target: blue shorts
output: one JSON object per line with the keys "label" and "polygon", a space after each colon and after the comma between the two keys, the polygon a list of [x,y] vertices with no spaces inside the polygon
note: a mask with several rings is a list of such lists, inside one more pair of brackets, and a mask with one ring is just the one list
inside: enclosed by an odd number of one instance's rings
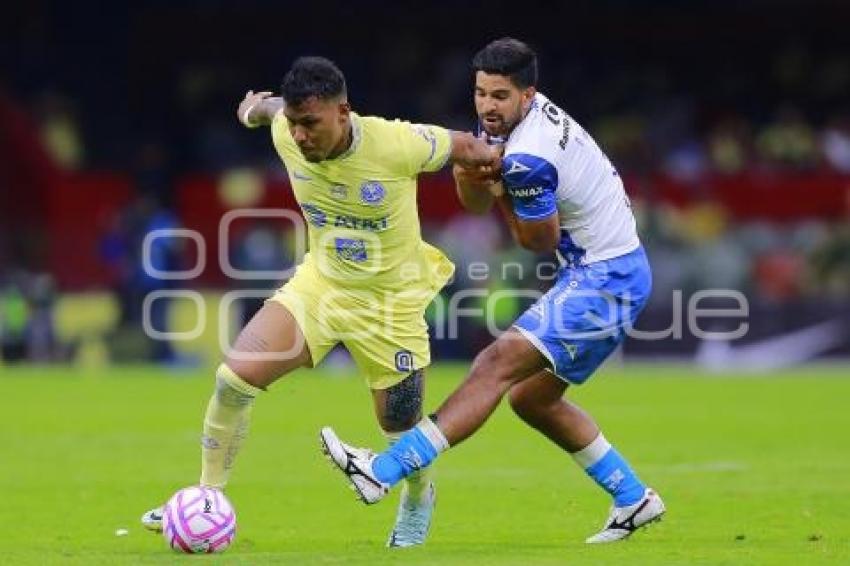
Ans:
{"label": "blue shorts", "polygon": [[627,329],[631,327],[648,300],[651,290],[651,271],[643,246],[627,254],[583,266],[572,267],[564,266],[559,270],[555,285],[515,321],[514,327],[547,358],[555,375],[573,384],[581,384],[590,376],[624,339]]}

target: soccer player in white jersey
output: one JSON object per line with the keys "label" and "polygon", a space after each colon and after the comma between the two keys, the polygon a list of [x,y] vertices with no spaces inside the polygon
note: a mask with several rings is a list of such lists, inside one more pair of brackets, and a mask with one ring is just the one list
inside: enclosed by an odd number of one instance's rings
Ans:
{"label": "soccer player in white jersey", "polygon": [[469,437],[485,422],[506,393],[516,414],[568,453],[613,500],[612,509],[601,531],[587,539],[588,544],[622,540],[644,525],[659,519],[666,509],[660,497],[639,478],[586,412],[562,397],[570,385],[582,385],[620,343],[646,303],[652,286],[650,268],[636,231],[636,224],[619,174],[594,141],[578,123],[536,89],[537,65],[535,53],[519,40],[504,38],[490,43],[475,56],[473,66],[476,71],[475,104],[484,135],[505,145],[500,179],[480,169],[454,166],[459,197],[467,209],[480,212],[488,210],[494,201],[501,208],[516,240],[524,247],[537,252],[554,252],[561,264],[554,286],[514,322],[513,326],[477,356],[465,381],[440,407],[381,455],[343,443],[330,427],[321,430],[324,449],[366,503],[378,502],[402,477],[428,466],[441,452]]}
{"label": "soccer player in white jersey", "polygon": [[[454,266],[442,252],[422,240],[416,203],[417,175],[454,163],[499,169],[500,151],[469,133],[451,131],[441,127],[360,115],[351,109],[343,74],[331,61],[320,57],[298,58],[284,77],[281,97],[249,91],[236,113],[246,127],[269,126],[272,141],[288,172],[295,197],[306,218],[310,250],[291,279],[275,293],[245,327],[217,371],[214,389],[203,422],[201,486],[224,489],[248,428],[255,399],[275,381],[301,367],[315,367],[339,342],[349,350],[372,395],[378,423],[391,442],[421,418],[424,371],[431,361],[425,312],[427,305],[452,274]],[[398,547],[422,544],[426,539],[434,506],[435,491],[430,472],[408,476],[387,546]],[[145,512],[141,522],[152,531],[161,529],[162,507]]]}

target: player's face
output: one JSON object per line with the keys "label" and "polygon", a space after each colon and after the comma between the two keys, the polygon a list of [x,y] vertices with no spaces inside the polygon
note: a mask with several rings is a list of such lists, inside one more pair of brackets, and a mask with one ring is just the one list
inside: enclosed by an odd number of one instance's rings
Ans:
{"label": "player's face", "polygon": [[522,90],[514,84],[507,75],[489,74],[479,70],[476,74],[475,99],[476,112],[486,133],[492,136],[507,136],[524,116],[536,91],[533,86]]}
{"label": "player's face", "polygon": [[317,162],[340,155],[347,147],[350,106],[347,101],[337,99],[323,100],[316,97],[311,97],[297,105],[285,105],[284,112],[292,136],[306,160],[313,162]]}

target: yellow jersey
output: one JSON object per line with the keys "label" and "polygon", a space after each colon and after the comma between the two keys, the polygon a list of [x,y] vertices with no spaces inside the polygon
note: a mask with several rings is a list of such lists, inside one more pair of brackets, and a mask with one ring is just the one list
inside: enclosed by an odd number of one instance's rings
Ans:
{"label": "yellow jersey", "polygon": [[451,134],[444,128],[351,113],[352,142],[348,150],[336,158],[314,163],[304,158],[292,137],[284,114],[280,110],[272,121],[271,129],[274,145],[287,170],[295,197],[306,219],[309,251],[303,263],[314,266],[329,281],[348,289],[368,289],[394,292],[414,288],[436,290],[443,286],[453,272],[454,266],[442,253],[422,240],[416,198],[418,173],[440,170],[447,161],[451,151]]}

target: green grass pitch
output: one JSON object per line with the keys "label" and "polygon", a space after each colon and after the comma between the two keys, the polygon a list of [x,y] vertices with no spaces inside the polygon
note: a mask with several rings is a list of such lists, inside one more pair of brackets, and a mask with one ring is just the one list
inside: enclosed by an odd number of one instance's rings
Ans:
{"label": "green grass pitch", "polygon": [[[251,432],[227,491],[237,510],[239,529],[235,545],[221,557],[187,557],[174,554],[159,537],[143,531],[137,521],[142,512],[198,478],[200,421],[211,387],[210,371],[176,374],[157,368],[111,369],[95,373],[61,368],[0,368],[0,525],[0,564],[151,564],[214,560],[216,564],[468,565],[584,564],[673,565],[850,564],[850,413],[848,368],[806,368],[764,376],[709,376],[687,367],[628,366],[604,371],[570,395],[591,412],[645,481],[660,491],[669,508],[665,520],[623,543],[589,548],[582,540],[601,526],[609,501],[564,454],[522,424],[504,404],[480,433],[438,461],[438,506],[428,546],[389,552],[383,545],[394,515],[397,494],[371,508],[358,503],[319,453],[317,434],[322,424],[334,424],[344,438],[376,447],[383,446],[366,389],[357,377],[330,369],[299,373],[277,383],[257,404]],[[429,371],[426,406],[433,409],[461,378],[465,367],[443,365]],[[118,528],[129,528],[128,536],[115,536]]]}

